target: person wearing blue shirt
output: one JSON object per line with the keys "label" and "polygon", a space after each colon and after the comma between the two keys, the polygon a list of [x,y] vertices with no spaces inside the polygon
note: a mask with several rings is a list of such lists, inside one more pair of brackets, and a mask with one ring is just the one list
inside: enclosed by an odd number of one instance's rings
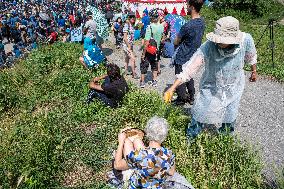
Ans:
{"label": "person wearing blue shirt", "polygon": [[[203,4],[203,0],[187,0],[188,11],[191,15],[191,20],[184,25],[183,25],[174,42],[175,46],[178,46],[177,52],[174,58],[175,74],[177,75],[183,71],[183,65],[188,61],[201,45],[204,32],[205,28],[205,22],[201,17],[199,13],[201,9]],[[179,86],[176,91],[178,96],[176,101],[176,105],[183,105],[187,102],[193,106],[194,100],[195,90],[194,85],[194,81],[192,78],[190,81],[186,82]]]}
{"label": "person wearing blue shirt", "polygon": [[79,58],[80,61],[83,66],[87,69],[92,68],[103,62],[105,60],[105,56],[103,54],[101,50],[96,44],[96,38],[92,38],[92,40],[90,37],[86,37],[84,41],[84,49],[83,56]]}
{"label": "person wearing blue shirt", "polygon": [[27,18],[22,18],[21,23],[22,25],[27,26],[28,24],[27,20],[25,19]]}
{"label": "person wearing blue shirt", "polygon": [[13,47],[13,51],[15,55],[16,58],[19,58],[21,56],[21,52],[17,45],[14,45]]}
{"label": "person wearing blue shirt", "polygon": [[146,32],[146,30],[148,26],[149,24],[150,26],[150,19],[148,15],[148,11],[146,8],[143,12],[142,22],[143,26],[141,30],[141,34],[140,36],[142,39],[141,49],[145,48],[144,47],[145,40],[144,40]]}
{"label": "person wearing blue shirt", "polygon": [[58,21],[58,26],[62,28],[65,27],[65,20],[61,15]]}

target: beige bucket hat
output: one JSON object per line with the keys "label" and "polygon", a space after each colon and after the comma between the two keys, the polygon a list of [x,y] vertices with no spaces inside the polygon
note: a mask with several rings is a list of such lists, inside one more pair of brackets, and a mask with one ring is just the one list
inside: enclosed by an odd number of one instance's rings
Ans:
{"label": "beige bucket hat", "polygon": [[206,36],[207,39],[215,43],[230,44],[240,44],[242,40],[242,33],[239,28],[239,21],[235,18],[231,16],[226,16],[228,17],[224,17],[216,21],[216,25],[214,31],[215,32],[208,33]]}

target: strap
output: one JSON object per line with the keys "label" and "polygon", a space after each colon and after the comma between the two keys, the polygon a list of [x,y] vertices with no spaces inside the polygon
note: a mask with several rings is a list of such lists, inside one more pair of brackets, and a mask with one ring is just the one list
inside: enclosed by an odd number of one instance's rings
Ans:
{"label": "strap", "polygon": [[150,26],[151,34],[151,38],[153,38],[153,34],[151,24]]}

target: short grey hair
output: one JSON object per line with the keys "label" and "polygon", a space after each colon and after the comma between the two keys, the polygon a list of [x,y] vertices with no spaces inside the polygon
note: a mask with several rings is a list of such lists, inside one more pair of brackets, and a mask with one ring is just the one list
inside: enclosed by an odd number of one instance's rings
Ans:
{"label": "short grey hair", "polygon": [[154,116],[148,121],[146,126],[145,131],[147,138],[151,141],[155,141],[159,143],[160,143],[164,142],[168,134],[169,126],[169,125],[166,119],[158,117],[159,116]]}

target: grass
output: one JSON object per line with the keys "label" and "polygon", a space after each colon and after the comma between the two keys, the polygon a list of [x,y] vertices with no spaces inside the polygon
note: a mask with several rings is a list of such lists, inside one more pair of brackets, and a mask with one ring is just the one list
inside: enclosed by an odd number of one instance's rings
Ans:
{"label": "grass", "polygon": [[58,43],[52,46],[47,46],[34,51],[28,58],[9,70],[4,70],[0,74],[0,188],[108,188],[105,174],[109,170],[113,151],[117,146],[117,135],[120,129],[129,126],[143,128],[149,118],[155,115],[161,116],[167,119],[171,126],[169,135],[164,145],[172,150],[176,155],[177,170],[184,175],[197,188],[262,188],[263,180],[261,174],[262,164],[256,150],[248,144],[241,144],[238,139],[231,136],[213,136],[206,133],[199,136],[197,140],[188,145],[184,131],[190,119],[182,110],[165,104],[157,93],[142,91],[131,85],[131,92],[126,95],[120,108],[114,109],[107,108],[97,101],[88,107],[84,102],[88,89],[87,85],[90,78],[95,75],[100,75],[104,69],[100,69],[93,73],[88,73],[78,62],[82,47],[77,44],[64,44]]}

